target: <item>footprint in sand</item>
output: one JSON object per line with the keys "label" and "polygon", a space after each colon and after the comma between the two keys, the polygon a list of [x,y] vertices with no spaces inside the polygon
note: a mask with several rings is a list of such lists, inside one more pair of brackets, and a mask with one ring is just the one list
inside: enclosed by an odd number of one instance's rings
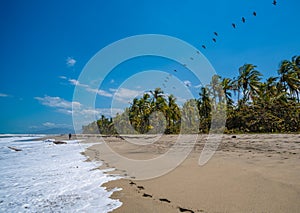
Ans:
{"label": "footprint in sand", "polygon": [[165,202],[170,203],[171,201],[167,199],[163,198],[158,199],[163,202]]}
{"label": "footprint in sand", "polygon": [[178,207],[179,211],[182,212],[187,212],[194,213],[194,211],[189,209]]}
{"label": "footprint in sand", "polygon": [[142,186],[137,186],[138,189],[142,190],[146,189]]}
{"label": "footprint in sand", "polygon": [[131,185],[135,185],[137,184],[131,181],[128,183]]}
{"label": "footprint in sand", "polygon": [[152,198],[152,195],[144,193],[143,196],[144,197],[148,197]]}

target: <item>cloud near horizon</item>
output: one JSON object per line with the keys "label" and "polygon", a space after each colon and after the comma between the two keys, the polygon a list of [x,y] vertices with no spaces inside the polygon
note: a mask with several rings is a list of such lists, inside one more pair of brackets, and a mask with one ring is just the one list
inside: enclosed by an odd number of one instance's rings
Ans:
{"label": "cloud near horizon", "polygon": [[139,90],[135,90],[124,88],[115,89],[111,88],[107,91],[100,89],[93,88],[89,85],[80,83],[77,79],[74,79],[68,78],[64,76],[59,76],[59,78],[63,79],[68,81],[71,85],[80,87],[85,88],[86,91],[91,93],[95,93],[100,96],[112,98],[112,97],[116,100],[122,103],[127,103],[133,100],[133,98],[134,98],[142,94],[144,91]]}
{"label": "cloud near horizon", "polygon": [[90,87],[90,85],[80,83],[78,80],[74,79],[68,79],[64,76],[60,76],[61,79],[68,80],[68,81],[71,85],[85,88],[86,91],[91,93],[95,93],[99,95],[100,96],[109,97],[113,97],[113,94],[110,93],[104,90],[98,89],[97,89]]}
{"label": "cloud near horizon", "polygon": [[122,103],[126,103],[130,102],[135,98],[144,93],[144,91],[139,90],[135,90],[124,88],[121,88],[117,89],[110,89],[110,91],[114,92],[114,99]]}
{"label": "cloud near horizon", "polygon": [[45,122],[41,125],[48,128],[72,128],[72,125],[68,124],[62,124],[49,122]]}
{"label": "cloud near horizon", "polygon": [[60,112],[66,114],[72,114],[72,105],[74,109],[80,108],[81,106],[82,105],[78,102],[71,102],[63,99],[59,97],[55,97],[47,96],[47,95],[43,97],[35,97],[34,99],[38,100],[42,105],[48,106],[54,108],[56,108],[58,112]]}
{"label": "cloud near horizon", "polygon": [[50,122],[46,122],[42,124],[44,125],[42,126],[49,127],[55,127],[55,124]]}
{"label": "cloud near horizon", "polygon": [[[72,113],[76,113],[80,115],[87,116],[92,116],[99,117],[102,115],[104,115],[108,117],[114,117],[117,113],[121,113],[125,110],[117,108],[97,108],[95,109],[88,107],[83,106],[81,103],[72,101],[72,102],[62,99],[64,98],[58,97],[45,96],[43,97],[35,97],[34,99],[38,100],[42,105],[47,106],[53,108],[55,108],[57,112],[69,115],[72,115]],[[46,122],[42,125],[47,126],[45,125],[50,126],[53,124],[50,122]]]}
{"label": "cloud near horizon", "polygon": [[0,97],[9,97],[9,95],[8,94],[0,93]]}
{"label": "cloud near horizon", "polygon": [[109,97],[113,97],[113,94],[110,93],[105,91],[106,90],[95,89],[89,88],[89,87],[85,90],[89,92],[98,94],[100,96]]}

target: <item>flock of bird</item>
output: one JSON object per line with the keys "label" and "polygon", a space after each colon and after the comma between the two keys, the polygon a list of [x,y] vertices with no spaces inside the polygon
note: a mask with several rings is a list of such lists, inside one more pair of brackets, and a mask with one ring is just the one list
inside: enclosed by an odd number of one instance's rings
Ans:
{"label": "flock of bird", "polygon": [[[169,74],[169,76],[167,76],[162,84],[163,87],[166,88],[166,85],[172,76],[172,74]],[[219,33],[217,32],[213,32],[214,36],[212,39],[212,40],[215,44],[217,41],[217,37],[219,37]],[[246,23],[246,19],[245,17],[241,17],[241,21],[243,24]],[[238,28],[237,27],[237,24],[235,23],[233,23],[231,24],[234,29]],[[252,14],[255,18],[257,16],[257,12],[255,11],[254,10]],[[273,0],[272,4],[275,6],[277,5],[277,1],[275,0]],[[207,48],[205,44],[202,44],[202,48],[205,49]],[[194,58],[192,57],[190,57],[190,60],[194,60]],[[199,54],[201,53],[197,50],[196,53]],[[176,68],[175,70],[173,70],[176,74],[177,72]],[[186,63],[185,65],[184,63],[183,66],[187,67]],[[191,86],[186,84],[187,88],[188,87]],[[173,85],[173,89],[177,89],[174,87]]]}
{"label": "flock of bird", "polygon": [[[215,44],[217,41],[217,37],[219,36],[218,32],[216,32],[212,33],[216,36],[212,38],[212,40]],[[243,24],[246,23],[246,19],[247,18],[243,17],[242,16],[241,21]],[[235,23],[233,23],[231,24],[234,29],[238,28],[237,27],[237,24]],[[271,3],[275,6],[277,5],[277,1],[275,0],[273,0],[273,3]],[[255,11],[251,14],[255,17],[257,16],[257,15],[256,11]],[[205,49],[207,48],[205,44],[202,44],[202,48]]]}

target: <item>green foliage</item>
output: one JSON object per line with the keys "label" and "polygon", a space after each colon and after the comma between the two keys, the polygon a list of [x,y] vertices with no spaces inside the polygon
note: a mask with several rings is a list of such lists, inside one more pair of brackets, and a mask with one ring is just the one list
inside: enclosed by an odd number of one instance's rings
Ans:
{"label": "green foliage", "polygon": [[267,133],[300,132],[300,102],[299,98],[300,86],[300,56],[294,56],[291,61],[287,60],[282,61],[278,70],[278,76],[268,78],[265,82],[261,82],[261,78],[262,74],[256,70],[256,66],[251,64],[246,64],[240,67],[238,76],[234,79],[226,78],[222,79],[219,75],[214,75],[209,85],[200,88],[199,98],[186,101],[180,110],[176,102],[176,98],[172,95],[166,96],[160,87],[145,94],[140,98],[133,99],[131,106],[125,110],[122,114],[118,114],[112,119],[108,119],[103,116],[96,122],[83,126],[83,133],[120,134],[127,134],[146,133],[150,134],[163,133],[169,134],[188,133],[207,133],[213,130],[220,133],[224,131],[224,124],[226,133],[231,133],[235,132],[240,133],[250,132],[255,133]]}

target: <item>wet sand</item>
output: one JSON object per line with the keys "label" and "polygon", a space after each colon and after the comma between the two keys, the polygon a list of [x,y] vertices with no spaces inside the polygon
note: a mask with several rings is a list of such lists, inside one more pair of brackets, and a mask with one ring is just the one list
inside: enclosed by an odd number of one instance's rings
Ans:
{"label": "wet sand", "polygon": [[140,145],[129,143],[133,138],[142,142],[150,140],[152,136],[139,137],[133,136],[123,136],[123,138],[109,137],[104,138],[91,136],[84,138],[86,142],[102,141],[102,143],[89,147],[84,153],[91,160],[101,160],[105,162],[101,168],[116,168],[114,172],[127,178],[104,184],[109,189],[120,187],[124,190],[115,193],[111,196],[122,201],[123,205],[113,212],[144,212],[266,212],[299,212],[300,206],[300,134],[244,134],[242,135],[224,135],[217,151],[209,161],[203,166],[198,166],[198,160],[208,135],[200,135],[187,158],[175,169],[164,175],[146,180],[140,180],[128,169],[107,150],[107,146],[123,157],[136,160],[147,160],[164,155],[174,145],[177,135],[162,136],[157,142]]}

